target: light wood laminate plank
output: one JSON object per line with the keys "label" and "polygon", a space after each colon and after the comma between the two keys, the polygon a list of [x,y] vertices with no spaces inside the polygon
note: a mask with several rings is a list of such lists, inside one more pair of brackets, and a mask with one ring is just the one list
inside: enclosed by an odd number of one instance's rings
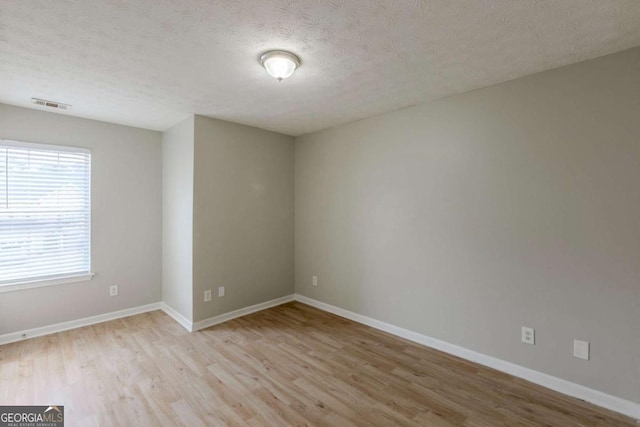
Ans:
{"label": "light wood laminate plank", "polygon": [[0,346],[0,404],[64,404],[67,425],[138,426],[176,425],[195,426],[275,426],[298,425],[354,426],[391,425],[414,426],[638,426],[632,419],[511,376],[393,336],[296,302],[273,308],[190,334],[162,312],[156,311],[11,344]]}

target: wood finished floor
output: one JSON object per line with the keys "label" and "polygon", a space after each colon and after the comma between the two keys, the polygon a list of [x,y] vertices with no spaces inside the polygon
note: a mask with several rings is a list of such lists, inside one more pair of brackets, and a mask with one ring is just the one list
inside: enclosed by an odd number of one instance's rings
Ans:
{"label": "wood finished floor", "polygon": [[142,426],[178,425],[195,426],[239,425],[260,426],[313,425],[346,426],[455,426],[638,426],[633,420],[499,372],[412,343],[299,303],[290,303],[190,334],[165,314],[158,311],[7,345],[0,346],[0,404],[64,404],[67,426],[101,425]]}

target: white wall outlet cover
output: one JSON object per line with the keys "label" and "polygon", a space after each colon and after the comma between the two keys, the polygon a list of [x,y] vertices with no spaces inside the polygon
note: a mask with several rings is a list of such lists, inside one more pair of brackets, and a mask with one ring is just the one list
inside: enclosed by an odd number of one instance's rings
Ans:
{"label": "white wall outlet cover", "polygon": [[207,302],[211,301],[212,299],[212,294],[211,290],[206,290],[204,293],[204,301]]}
{"label": "white wall outlet cover", "polygon": [[221,297],[225,296],[225,287],[219,287],[218,290],[218,296]]}
{"label": "white wall outlet cover", "polygon": [[318,284],[318,278],[317,276],[313,276],[312,279],[312,284],[313,286],[317,286]]}
{"label": "white wall outlet cover", "polygon": [[521,341],[526,344],[535,345],[535,330],[532,328],[526,327],[522,327],[521,336]]}
{"label": "white wall outlet cover", "polygon": [[116,285],[112,285],[111,287],[110,285],[109,292],[110,296],[117,296],[118,294],[118,286]]}
{"label": "white wall outlet cover", "polygon": [[573,353],[574,357],[579,358],[585,360],[590,360],[590,343],[585,341],[578,340],[574,340]]}

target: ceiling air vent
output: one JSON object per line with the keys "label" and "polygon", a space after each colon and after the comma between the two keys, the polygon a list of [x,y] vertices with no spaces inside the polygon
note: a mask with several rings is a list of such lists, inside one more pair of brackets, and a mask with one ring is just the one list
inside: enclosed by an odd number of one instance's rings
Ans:
{"label": "ceiling air vent", "polygon": [[32,103],[38,105],[62,110],[66,110],[72,107],[70,106],[72,105],[42,99],[36,98],[32,98]]}

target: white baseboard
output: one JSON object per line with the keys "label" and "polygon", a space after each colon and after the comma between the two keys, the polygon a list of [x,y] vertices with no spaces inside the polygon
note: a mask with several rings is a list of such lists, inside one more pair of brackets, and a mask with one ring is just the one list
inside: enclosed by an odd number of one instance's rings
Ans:
{"label": "white baseboard", "polygon": [[162,301],[161,306],[161,310],[171,317],[188,331],[191,332],[193,331],[193,322],[192,322],[177,311],[173,308]]}
{"label": "white baseboard", "polygon": [[225,322],[230,320],[250,314],[293,301],[295,300],[294,295],[290,295],[278,298],[251,306],[243,308],[219,315],[193,323],[192,327],[192,331],[196,331]]}
{"label": "white baseboard", "polygon": [[314,307],[374,328],[447,353],[509,374],[556,391],[594,404],[602,407],[640,420],[640,404],[617,397],[565,380],[468,349],[365,316],[298,294],[295,294],[295,300]]}
{"label": "white baseboard", "polygon": [[290,295],[236,310],[193,323],[165,303],[154,303],[42,327],[0,335],[0,345],[60,332],[161,309],[190,332],[199,330],[295,300],[300,302],[374,328],[491,368],[498,370],[559,392],[594,404],[631,417],[640,420],[640,404],[617,397],[528,368],[452,344],[337,307],[299,294]]}
{"label": "white baseboard", "polygon": [[55,324],[6,334],[0,336],[0,345],[51,334],[104,322],[160,309],[161,303],[153,303],[145,305],[117,311],[79,319]]}
{"label": "white baseboard", "polygon": [[240,317],[289,302],[294,301],[294,295],[289,295],[284,297],[278,298],[251,306],[235,310],[231,312],[216,316],[193,323],[177,311],[170,306],[163,302],[154,303],[122,310],[41,327],[9,333],[0,336],[0,345],[51,334],[91,325],[156,310],[161,310],[171,317],[188,331],[191,332],[199,330]]}

